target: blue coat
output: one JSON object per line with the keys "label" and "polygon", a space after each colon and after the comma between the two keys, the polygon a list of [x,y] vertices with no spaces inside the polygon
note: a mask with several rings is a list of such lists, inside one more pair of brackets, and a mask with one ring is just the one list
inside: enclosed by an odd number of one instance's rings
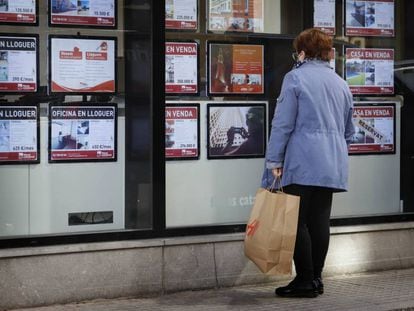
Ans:
{"label": "blue coat", "polygon": [[317,60],[311,60],[290,71],[284,78],[281,91],[272,122],[272,128],[266,154],[266,163],[262,181],[262,187],[269,188],[274,179],[271,168],[283,167],[282,186],[293,184],[327,187],[331,188],[335,191],[346,191],[348,187],[348,146],[354,133],[354,127],[352,121],[353,98],[347,83],[330,68],[328,62]]}

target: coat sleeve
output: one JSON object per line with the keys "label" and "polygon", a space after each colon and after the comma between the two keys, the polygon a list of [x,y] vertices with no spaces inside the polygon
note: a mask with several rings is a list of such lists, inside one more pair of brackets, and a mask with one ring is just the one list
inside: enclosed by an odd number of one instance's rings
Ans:
{"label": "coat sleeve", "polygon": [[353,100],[352,95],[349,91],[347,98],[348,103],[347,103],[346,107],[348,107],[346,112],[345,119],[345,139],[348,146],[351,143],[352,137],[355,133],[355,130],[354,125],[352,121],[353,113]]}
{"label": "coat sleeve", "polygon": [[296,88],[297,84],[295,74],[291,71],[284,78],[280,95],[278,99],[272,122],[272,126],[266,156],[266,168],[271,169],[281,167],[283,166],[285,155],[285,150],[291,134],[295,127],[298,105],[298,96]]}

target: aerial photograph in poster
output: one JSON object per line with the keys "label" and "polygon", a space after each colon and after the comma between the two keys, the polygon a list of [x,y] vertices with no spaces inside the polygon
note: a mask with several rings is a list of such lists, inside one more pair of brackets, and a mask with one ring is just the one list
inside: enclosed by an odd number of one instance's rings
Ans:
{"label": "aerial photograph in poster", "polygon": [[165,155],[167,159],[197,159],[199,156],[199,105],[191,105],[179,106],[167,105],[165,112]]}
{"label": "aerial photograph in poster", "polygon": [[105,106],[50,106],[50,131],[49,144],[50,148],[49,161],[99,161],[103,160],[110,161],[116,161],[116,107],[107,105]]}
{"label": "aerial photograph in poster", "polygon": [[394,0],[370,0],[362,1],[346,0],[345,6],[346,14],[346,36],[380,36],[391,37],[395,35],[394,22],[394,13],[395,9]]}
{"label": "aerial photograph in poster", "polygon": [[166,42],[166,48],[165,53],[166,57],[165,64],[165,93],[175,93],[198,94],[198,47],[197,43],[175,42]]}
{"label": "aerial photograph in poster", "polygon": [[314,27],[323,31],[329,35],[335,35],[336,31],[335,24],[335,0],[314,0]]}
{"label": "aerial photograph in poster", "polygon": [[166,29],[187,30],[196,30],[198,26],[197,19],[197,0],[165,0],[165,25]]}
{"label": "aerial photograph in poster", "polygon": [[217,44],[213,43],[209,45],[209,94],[264,94],[264,45],[224,44]]}
{"label": "aerial photograph in poster", "polygon": [[114,93],[116,89],[115,77],[116,73],[115,67],[116,51],[116,38],[108,37],[95,38],[87,37],[50,37],[50,60],[49,64],[50,68],[50,91],[64,93]]}
{"label": "aerial photograph in poster", "polygon": [[7,163],[39,163],[38,121],[38,106],[1,106],[0,108],[0,164]]}
{"label": "aerial photograph in poster", "polygon": [[208,31],[225,31],[248,32],[264,32],[264,19],[263,21],[264,11],[263,0],[208,0]]}
{"label": "aerial photograph in poster", "polygon": [[116,19],[115,15],[116,9],[116,5],[115,0],[50,0],[50,6],[49,10],[50,14],[50,25],[72,25],[94,27],[115,27],[116,23]]}
{"label": "aerial photograph in poster", "polygon": [[394,49],[362,49],[348,48],[346,51],[346,57],[345,70],[346,80],[353,94],[394,94]]}
{"label": "aerial photograph in poster", "polygon": [[36,10],[37,6],[37,0],[0,0],[0,23],[15,24],[27,24],[32,25],[37,23],[37,14]]}
{"label": "aerial photograph in poster", "polygon": [[36,92],[38,87],[38,66],[37,62],[38,56],[38,38],[34,36],[15,37],[11,36],[0,36],[0,93],[7,92],[15,93],[32,92]]}
{"label": "aerial photograph in poster", "polygon": [[208,159],[221,158],[226,158],[263,157],[265,153],[266,131],[266,104],[208,104]]}
{"label": "aerial photograph in poster", "polygon": [[364,106],[360,105],[355,105],[353,113],[353,121],[355,129],[355,133],[350,144],[349,149],[350,154],[388,153],[395,153],[395,105],[390,105],[379,104],[375,105],[368,105]]}

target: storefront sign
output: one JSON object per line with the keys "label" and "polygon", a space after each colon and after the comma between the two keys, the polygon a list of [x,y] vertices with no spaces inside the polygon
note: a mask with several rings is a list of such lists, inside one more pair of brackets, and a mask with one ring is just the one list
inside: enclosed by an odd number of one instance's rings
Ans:
{"label": "storefront sign", "polygon": [[208,11],[208,30],[213,31],[226,31],[249,32],[264,32],[264,24],[263,20],[264,12],[263,0],[228,0],[224,1],[220,0],[209,0]]}
{"label": "storefront sign", "polygon": [[27,92],[36,92],[38,87],[38,68],[37,64],[38,54],[38,37],[34,35],[32,36],[0,36],[0,92],[10,92],[14,93]]}
{"label": "storefront sign", "polygon": [[390,37],[394,36],[394,14],[395,8],[394,0],[370,0],[362,1],[346,0],[345,6],[346,14],[346,36],[386,36]]}
{"label": "storefront sign", "polygon": [[165,144],[165,154],[167,159],[197,159],[199,156],[199,106],[195,105],[175,106],[171,105],[166,107],[165,124],[165,135],[166,139]]}
{"label": "storefront sign", "polygon": [[220,93],[224,94],[264,94],[264,45],[221,44],[210,44],[209,49],[209,94],[216,94]]}
{"label": "storefront sign", "polygon": [[7,24],[28,24],[30,25],[37,24],[37,8],[38,6],[37,1],[31,0],[32,1],[26,0],[8,0],[4,1],[0,1],[0,24],[4,23]]}
{"label": "storefront sign", "polygon": [[2,106],[0,108],[0,164],[5,163],[39,163],[39,158],[38,106]]}
{"label": "storefront sign", "polygon": [[94,27],[110,27],[112,28],[116,26],[116,0],[80,0],[82,1],[74,0],[49,0],[50,24],[53,25],[72,25]]}
{"label": "storefront sign", "polygon": [[377,104],[362,106],[357,105],[354,107],[353,120],[355,128],[355,134],[349,148],[350,154],[383,153],[395,153],[395,105],[387,105]]}
{"label": "storefront sign", "polygon": [[335,0],[314,0],[314,27],[319,29],[330,35],[335,35],[336,31],[335,24]]}
{"label": "storefront sign", "polygon": [[80,37],[76,38],[72,37],[50,37],[50,75],[50,88],[51,92],[71,93],[113,93],[116,91],[115,78],[116,72],[115,68],[116,48],[116,38],[108,37],[93,38],[91,37],[85,38]]}
{"label": "storefront sign", "polygon": [[360,49],[348,48],[346,51],[346,80],[353,94],[393,94],[394,90],[394,75],[393,71],[394,67],[394,49]]}
{"label": "storefront sign", "polygon": [[165,75],[166,82],[165,89],[166,93],[187,93],[194,94],[198,93],[198,48],[197,43],[190,43],[166,42],[166,48],[165,52],[166,56]]}
{"label": "storefront sign", "polygon": [[165,25],[166,29],[189,30],[196,30],[198,25],[197,24],[197,0],[165,0]]}
{"label": "storefront sign", "polygon": [[116,161],[116,123],[117,117],[116,106],[112,105],[86,105],[84,106],[51,106],[49,114],[50,122],[49,149],[49,162],[72,161]]}

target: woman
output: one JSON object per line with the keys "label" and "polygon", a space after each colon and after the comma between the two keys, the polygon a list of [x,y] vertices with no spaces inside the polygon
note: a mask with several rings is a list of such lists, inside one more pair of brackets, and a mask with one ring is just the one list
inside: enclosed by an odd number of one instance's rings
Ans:
{"label": "woman", "polygon": [[321,278],[322,271],[329,244],[330,215],[333,192],[347,191],[348,167],[348,146],[354,133],[354,127],[352,123],[352,95],[345,81],[336,74],[329,66],[330,54],[332,47],[332,39],[322,31],[315,29],[308,29],[299,34],[293,43],[297,56],[295,68],[285,75],[272,124],[272,128],[266,155],[266,167],[261,186],[269,189],[275,178],[280,178],[284,193],[301,196],[296,243],[294,253],[294,260],[297,276],[287,286],[276,288],[276,295],[284,297],[315,297],[323,292],[323,284]]}

